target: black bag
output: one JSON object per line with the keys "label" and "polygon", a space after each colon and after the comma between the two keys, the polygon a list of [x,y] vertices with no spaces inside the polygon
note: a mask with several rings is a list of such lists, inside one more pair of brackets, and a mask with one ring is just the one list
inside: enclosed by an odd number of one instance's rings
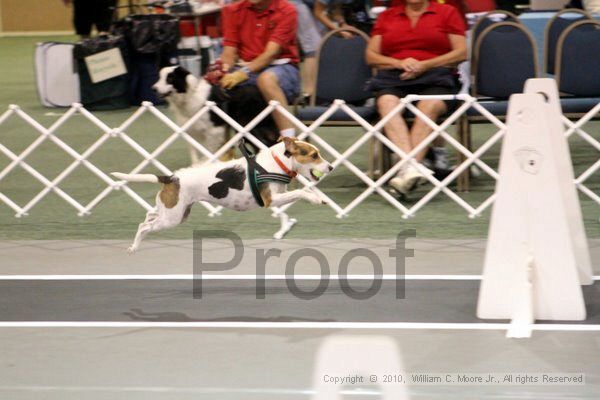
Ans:
{"label": "black bag", "polygon": [[169,14],[140,14],[138,15],[131,15],[116,23],[115,28],[118,33],[124,34],[131,49],[136,52],[143,54],[163,54],[176,52],[179,39],[179,19]]}
{"label": "black bag", "polygon": [[162,104],[165,100],[160,100],[151,89],[152,85],[158,80],[160,68],[177,64],[177,45],[179,41],[179,19],[169,14],[141,14],[139,15],[131,15],[119,21],[114,25],[113,32],[123,35],[126,39],[131,55],[131,104],[138,105],[144,101],[149,101],[155,104]]}
{"label": "black bag", "polygon": [[128,52],[125,40],[122,36],[103,35],[97,37],[81,41],[76,44],[73,51],[73,57],[76,61],[77,65],[80,83],[81,102],[86,109],[91,110],[112,110],[125,108],[129,107],[129,73],[111,78],[97,83],[92,82],[85,60],[86,57],[108,50],[115,48],[119,48],[125,64],[129,72],[129,61]]}
{"label": "black bag", "polygon": [[429,70],[413,79],[401,80],[400,75],[405,71],[398,69],[379,70],[375,77],[370,79],[367,85],[368,90],[375,91],[379,91],[384,89],[417,86],[439,86],[451,88],[457,87],[457,76],[452,69],[445,67],[437,67]]}

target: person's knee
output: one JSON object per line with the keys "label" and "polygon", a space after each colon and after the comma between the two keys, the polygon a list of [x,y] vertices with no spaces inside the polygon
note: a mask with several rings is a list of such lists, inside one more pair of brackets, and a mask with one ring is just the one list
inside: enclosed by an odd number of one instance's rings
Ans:
{"label": "person's knee", "polygon": [[399,104],[399,98],[393,95],[381,95],[377,100],[377,108],[380,114],[380,115],[384,115],[388,113],[395,107]]}
{"label": "person's knee", "polygon": [[417,108],[426,115],[434,121],[447,110],[444,102],[440,100],[423,100],[418,103]]}
{"label": "person's knee", "polygon": [[279,81],[277,75],[269,71],[265,71],[260,74],[257,78],[257,84],[258,88],[262,91],[268,90],[279,87]]}

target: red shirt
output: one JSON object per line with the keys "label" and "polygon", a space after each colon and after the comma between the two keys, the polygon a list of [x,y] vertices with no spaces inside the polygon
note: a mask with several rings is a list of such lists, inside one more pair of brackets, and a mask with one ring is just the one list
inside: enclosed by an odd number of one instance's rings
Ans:
{"label": "red shirt", "polygon": [[496,4],[495,0],[465,0],[468,10],[468,12],[474,13],[477,12],[482,12],[491,11],[496,9]]}
{"label": "red shirt", "polygon": [[[455,7],[463,17],[466,21],[465,13],[468,9],[467,3],[469,2],[466,0],[430,0],[440,4],[447,4]],[[396,6],[404,4],[404,0],[392,0],[391,5]],[[493,1],[495,0],[471,0],[471,2],[484,2]]]}
{"label": "red shirt", "polygon": [[230,4],[222,9],[223,46],[237,47],[240,58],[245,61],[251,61],[263,53],[268,42],[276,42],[282,47],[278,58],[290,58],[292,63],[298,63],[299,59],[296,43],[297,14],[294,6],[285,0],[272,0],[266,9],[260,11],[256,10],[250,2],[244,0],[238,3]]}
{"label": "red shirt", "polygon": [[458,11],[452,6],[430,2],[428,9],[421,16],[413,28],[403,5],[393,7],[380,14],[371,33],[372,36],[381,35],[381,53],[386,56],[401,59],[411,57],[421,61],[437,57],[453,50],[447,34],[465,35],[466,25]]}

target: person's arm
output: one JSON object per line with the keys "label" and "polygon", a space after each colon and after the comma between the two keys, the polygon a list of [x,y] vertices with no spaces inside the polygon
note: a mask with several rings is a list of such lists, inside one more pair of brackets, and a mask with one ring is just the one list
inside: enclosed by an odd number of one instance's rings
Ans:
{"label": "person's arm", "polygon": [[281,52],[285,49],[295,45],[297,30],[297,13],[294,7],[290,5],[277,21],[269,36],[267,43],[263,52],[251,62],[246,65],[251,72],[258,72],[269,66],[272,62],[278,58]]}
{"label": "person's arm", "polygon": [[277,59],[282,50],[283,46],[289,45],[293,44],[296,36],[297,22],[297,15],[294,7],[291,5],[287,12],[280,17],[271,33],[268,41],[263,52],[257,57],[235,72],[225,75],[221,81],[221,85],[225,88],[230,89],[249,78],[249,73],[255,73],[259,72],[270,65],[273,61]]}
{"label": "person's arm", "polygon": [[221,18],[223,34],[223,51],[220,57],[223,64],[224,71],[226,71],[233,67],[237,62],[239,57],[237,52],[241,42],[239,31],[239,21],[236,20],[236,12],[233,5],[228,5],[223,8],[221,12]]}
{"label": "person's arm", "polygon": [[338,28],[341,21],[334,21],[329,18],[328,11],[328,5],[324,4],[317,0],[316,0],[314,4],[313,13],[317,20],[323,24],[328,30],[334,30]]}
{"label": "person's arm", "polygon": [[404,69],[408,65],[418,61],[410,57],[402,60],[391,57],[385,56],[381,53],[381,35],[374,35],[369,41],[365,54],[365,58],[368,65],[381,69]]}
{"label": "person's arm", "polygon": [[220,57],[223,64],[223,71],[227,71],[233,66],[237,63],[238,57],[238,51],[236,47],[230,46],[224,46],[223,51]]}
{"label": "person's arm", "polygon": [[[222,88],[230,89],[243,82],[249,78],[249,73],[258,72],[262,70],[271,64],[271,62],[275,60],[281,51],[281,47],[278,43],[270,41],[268,42],[264,52],[242,68],[237,70],[234,72],[226,74],[220,81]],[[221,59],[225,64],[225,60],[222,55]]]}
{"label": "person's arm", "polygon": [[266,46],[265,51],[249,63],[247,65],[248,69],[252,72],[258,72],[269,66],[273,61],[277,59],[281,51],[281,47],[280,44],[273,41],[269,41]]}
{"label": "person's arm", "polygon": [[456,34],[448,34],[449,41],[451,46],[451,51],[437,57],[428,60],[411,62],[406,64],[405,71],[401,76],[401,79],[413,79],[430,69],[444,66],[451,67],[455,66],[466,59],[467,55],[467,48],[465,36]]}
{"label": "person's arm", "polygon": [[[319,21],[329,30],[334,30],[340,28],[349,27],[345,22],[340,12],[336,13],[337,17],[334,19],[330,19],[329,14],[328,5],[320,2],[319,0],[315,0],[313,11],[315,18]],[[350,38],[354,36],[349,32],[341,32],[340,35],[346,38]]]}

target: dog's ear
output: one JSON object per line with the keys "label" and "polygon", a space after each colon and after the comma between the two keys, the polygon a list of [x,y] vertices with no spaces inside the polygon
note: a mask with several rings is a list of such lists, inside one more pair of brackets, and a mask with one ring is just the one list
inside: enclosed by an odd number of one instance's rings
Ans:
{"label": "dog's ear", "polygon": [[296,143],[296,139],[295,138],[287,137],[282,137],[282,139],[281,139],[284,143],[285,147],[285,151],[284,156],[289,157],[294,154],[298,153],[299,149]]}
{"label": "dog's ear", "polygon": [[188,83],[188,77],[191,76],[190,72],[182,67],[178,66],[167,76],[167,83],[171,84],[175,89],[179,93],[184,93],[187,91]]}

